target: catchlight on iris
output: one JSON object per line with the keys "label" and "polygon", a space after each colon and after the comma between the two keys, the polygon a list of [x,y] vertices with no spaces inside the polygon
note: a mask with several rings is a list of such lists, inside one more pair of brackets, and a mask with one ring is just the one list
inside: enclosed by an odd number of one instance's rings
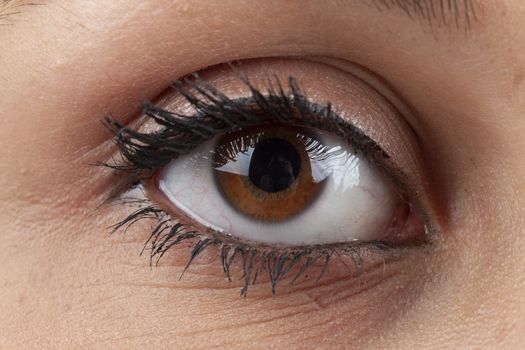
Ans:
{"label": "catchlight on iris", "polygon": [[277,124],[269,127],[253,128],[225,135],[217,140],[213,151],[214,173],[217,186],[227,202],[239,212],[257,221],[266,222],[281,221],[289,219],[305,210],[322,190],[325,179],[319,176],[315,177],[313,172],[315,166],[312,162],[315,150],[312,144],[315,140],[308,136],[306,130]]}

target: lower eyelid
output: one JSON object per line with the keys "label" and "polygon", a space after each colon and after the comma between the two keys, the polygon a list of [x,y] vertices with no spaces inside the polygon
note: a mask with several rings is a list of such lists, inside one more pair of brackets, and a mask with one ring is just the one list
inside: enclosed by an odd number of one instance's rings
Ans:
{"label": "lower eyelid", "polygon": [[[241,295],[247,295],[248,286],[257,285],[259,292],[265,294],[268,284],[275,293],[278,281],[285,293],[290,293],[298,289],[313,288],[321,282],[328,285],[340,281],[349,281],[355,278],[370,280],[378,273],[382,274],[378,281],[390,277],[384,273],[386,264],[394,264],[404,256],[404,251],[414,249],[407,247],[390,247],[380,244],[372,243],[368,244],[362,243],[351,248],[343,247],[339,250],[327,251],[317,253],[307,252],[303,253],[304,258],[299,259],[291,268],[290,259],[284,263],[278,259],[287,254],[292,257],[293,250],[284,249],[278,254],[274,252],[267,256],[263,253],[267,248],[256,250],[239,246],[234,258],[223,272],[233,286],[241,288]],[[190,254],[183,253],[182,258],[186,260],[186,265],[182,262],[175,264],[179,269],[181,279],[186,272],[192,275],[192,269],[196,269],[197,273],[202,269],[208,270],[213,260],[220,259],[221,251],[225,245],[221,242],[210,243],[208,248],[197,254],[193,254],[200,241],[210,238],[209,234],[197,234],[189,236],[178,243],[184,250],[188,249],[184,243],[191,242]],[[144,190],[139,187],[123,196],[122,204],[132,202],[135,208],[137,203],[141,203],[139,208],[126,218],[118,228],[126,231],[135,224],[140,217],[153,219],[153,233],[160,223],[168,223],[174,228],[181,220],[172,218],[161,209],[152,205],[144,194]],[[166,239],[169,233],[165,232],[153,240],[146,241],[144,252],[151,254],[150,264],[158,265],[161,260],[166,261],[160,265],[173,266],[169,259],[171,252],[164,255],[169,250],[164,250],[159,243]],[[173,240],[164,242],[171,245],[178,237],[173,236]],[[216,274],[210,272],[209,278],[216,279]],[[141,216],[134,215],[142,210]],[[188,228],[189,233],[195,232]],[[251,265],[252,254],[254,258]],[[199,258],[204,260],[199,263]]]}
{"label": "lower eyelid", "polygon": [[[197,251],[198,244],[204,240],[213,238],[214,232],[189,226],[181,226],[181,232],[189,235],[176,244],[183,255],[192,266],[177,263],[180,273],[189,272],[191,276],[194,264],[198,275],[200,270],[208,271],[214,259],[221,267],[220,258],[223,247],[239,247],[235,259],[224,272],[226,276],[230,275],[234,285],[241,288],[242,295],[246,295],[248,288],[253,289],[256,270],[258,275],[257,290],[264,294],[261,290],[267,290],[268,284],[275,293],[277,282],[283,286],[278,288],[286,293],[299,289],[312,288],[318,284],[331,284],[340,281],[349,281],[355,278],[368,280],[368,275],[380,270],[385,271],[387,264],[391,270],[397,261],[403,261],[407,254],[418,247],[396,247],[373,242],[341,247],[341,249],[328,249],[310,252],[299,259],[294,267],[281,277],[278,272],[288,269],[293,250],[284,248],[278,254],[275,250],[269,251],[267,247],[257,248],[240,244],[235,239],[233,245],[225,244],[222,238],[211,243],[202,251]],[[172,227],[192,221],[176,215],[172,216],[151,203],[143,187],[139,186],[122,196],[122,203],[132,201],[135,209],[119,226],[120,230],[127,230],[141,217],[153,219],[153,234],[162,221]],[[163,249],[178,239],[174,233],[170,240],[164,240],[170,235],[169,230],[161,233],[156,237],[150,236],[144,247],[144,253],[151,255],[150,263],[157,265],[161,259],[169,261],[161,263],[171,266],[171,250]],[[293,286],[289,285],[308,261],[308,256],[316,259],[315,263],[299,275]],[[250,268],[250,259],[252,252],[255,258],[253,268]],[[282,256],[287,256],[288,261],[278,261]],[[144,209],[148,210],[138,216],[134,214]],[[328,257],[329,263],[326,269],[324,262]],[[157,203],[163,203],[158,197],[154,197]],[[277,270],[269,272],[266,267]],[[277,276],[277,280],[272,282],[272,278]],[[266,250],[271,254],[264,256]],[[141,206],[137,210],[137,203]],[[252,272],[247,273],[246,268]]]}

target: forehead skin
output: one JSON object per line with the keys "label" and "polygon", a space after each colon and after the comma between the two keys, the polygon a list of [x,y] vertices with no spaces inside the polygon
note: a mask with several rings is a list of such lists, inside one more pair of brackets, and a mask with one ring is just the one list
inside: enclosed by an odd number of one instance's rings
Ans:
{"label": "forehead skin", "polygon": [[[525,224],[525,119],[525,4],[518,0],[477,2],[476,19],[468,28],[429,20],[389,1],[266,1],[262,2],[185,0],[181,1],[55,1],[33,6],[15,7],[29,2],[7,2],[1,13],[16,12],[0,19],[8,23],[0,25],[0,149],[0,348],[222,348],[257,349],[256,343],[276,348],[344,348],[375,349],[454,348],[519,349],[525,341]],[[125,236],[107,236],[107,228],[123,215],[115,208],[96,210],[114,179],[110,172],[89,165],[112,154],[109,136],[100,125],[100,118],[110,113],[124,120],[133,120],[144,97],[153,99],[175,79],[197,70],[238,59],[283,56],[335,58],[355,62],[375,72],[406,100],[414,112],[408,121],[418,135],[445,207],[443,213],[449,222],[444,249],[429,256],[420,255],[381,288],[358,294],[339,286],[308,289],[296,295],[239,299],[237,287],[224,284],[218,266],[205,259],[186,279],[176,280],[187,255],[175,252],[156,269],[150,269],[147,259],[138,257],[147,227],[140,227]],[[381,312],[386,295],[396,302],[385,316]]]}

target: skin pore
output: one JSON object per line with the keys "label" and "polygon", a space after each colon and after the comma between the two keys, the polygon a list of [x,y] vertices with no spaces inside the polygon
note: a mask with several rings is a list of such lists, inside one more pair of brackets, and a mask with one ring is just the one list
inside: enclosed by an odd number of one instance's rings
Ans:
{"label": "skin pore", "polygon": [[[30,7],[27,2],[7,1],[0,10],[14,14],[0,17],[0,83],[0,228],[0,348],[127,348],[228,349],[285,348],[427,349],[448,348],[518,349],[523,344],[525,331],[525,160],[525,60],[525,4],[518,0],[469,2],[469,7],[425,16],[387,1],[257,1],[158,0],[154,1],[50,1]],[[174,249],[153,269],[146,257],[137,256],[149,234],[148,223],[139,223],[125,234],[109,235],[108,228],[130,212],[126,207],[100,206],[117,179],[112,171],[91,165],[116,153],[110,135],[99,121],[109,113],[125,123],[138,119],[143,98],[154,100],[175,80],[200,69],[221,80],[220,63],[251,60],[250,70],[261,75],[268,71],[284,77],[292,73],[310,90],[320,89],[321,96],[331,96],[330,84],[313,77],[328,68],[346,70],[350,61],[372,72],[402,100],[410,112],[403,115],[418,141],[425,169],[425,187],[441,227],[439,249],[414,249],[404,257],[359,279],[335,274],[317,284],[306,282],[272,296],[267,287],[256,285],[246,299],[239,297],[239,281],[227,282],[213,250],[200,257],[179,282],[190,247]]]}

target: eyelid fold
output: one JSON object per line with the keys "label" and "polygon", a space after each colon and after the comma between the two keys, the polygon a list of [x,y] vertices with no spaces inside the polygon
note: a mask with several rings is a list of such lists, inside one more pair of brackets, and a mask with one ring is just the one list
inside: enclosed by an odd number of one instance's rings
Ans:
{"label": "eyelid fold", "polygon": [[[406,119],[398,110],[397,101],[395,106],[377,90],[378,78],[373,82],[374,88],[364,81],[371,73],[365,72],[358,78],[355,74],[321,63],[306,62],[298,60],[276,60],[261,67],[258,61],[243,62],[240,68],[243,74],[249,77],[250,83],[255,90],[266,91],[269,82],[274,77],[285,83],[291,76],[302,83],[300,88],[310,103],[325,107],[328,102],[332,111],[379,146],[390,158],[387,165],[396,181],[407,188],[411,195],[418,196],[426,191],[425,171],[426,167],[420,151],[418,140]],[[223,66],[200,73],[200,78],[232,100],[248,99],[253,91],[239,76],[239,70],[233,70],[228,66]],[[146,109],[153,107],[183,115],[196,116],[199,112],[191,102],[176,89],[168,89],[154,105],[148,104]],[[146,121],[143,130],[153,131],[156,127]],[[184,85],[189,93],[194,92],[190,86]],[[359,66],[351,65],[354,72],[359,70]],[[430,206],[429,202],[423,206]]]}

